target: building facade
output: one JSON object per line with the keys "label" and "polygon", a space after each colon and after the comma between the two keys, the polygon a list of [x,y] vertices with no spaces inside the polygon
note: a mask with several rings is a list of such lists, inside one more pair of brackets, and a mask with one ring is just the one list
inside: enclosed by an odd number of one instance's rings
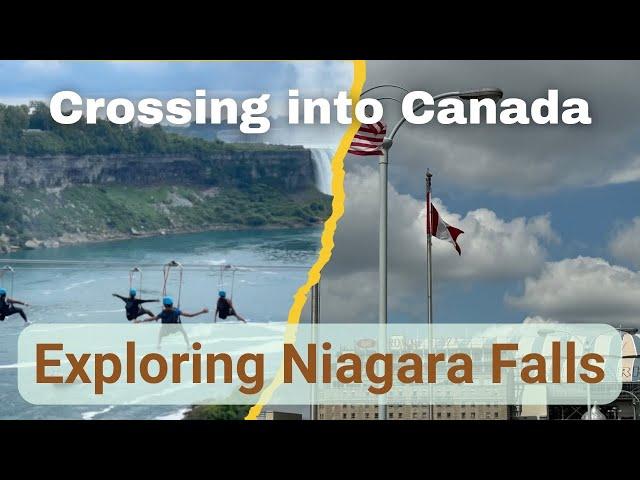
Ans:
{"label": "building facade", "polygon": [[[511,410],[508,405],[487,405],[464,404],[460,405],[433,405],[433,420],[510,420]],[[379,419],[379,407],[375,405],[355,405],[344,404],[340,405],[318,405],[318,420],[366,420]],[[387,405],[387,420],[429,420],[429,405]]]}

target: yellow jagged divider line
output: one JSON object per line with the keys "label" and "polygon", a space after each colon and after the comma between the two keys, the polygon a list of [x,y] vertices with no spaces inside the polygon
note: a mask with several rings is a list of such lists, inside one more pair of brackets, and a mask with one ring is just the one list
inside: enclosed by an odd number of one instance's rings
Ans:
{"label": "yellow jagged divider line", "polygon": [[[354,118],[352,123],[345,133],[332,160],[332,190],[333,196],[331,216],[326,220],[321,238],[321,247],[317,261],[309,270],[306,283],[298,289],[295,295],[293,304],[289,312],[287,325],[284,337],[284,343],[295,343],[295,337],[301,314],[311,288],[320,281],[321,271],[330,259],[334,245],[334,236],[337,224],[344,212],[345,195],[344,186],[344,160],[353,138],[361,124]],[[269,401],[275,391],[284,381],[283,366],[281,366],[275,378],[262,393],[258,401],[249,411],[244,420],[256,420],[263,408]],[[366,60],[353,60],[354,74],[350,95],[354,105],[358,102],[366,79]]]}

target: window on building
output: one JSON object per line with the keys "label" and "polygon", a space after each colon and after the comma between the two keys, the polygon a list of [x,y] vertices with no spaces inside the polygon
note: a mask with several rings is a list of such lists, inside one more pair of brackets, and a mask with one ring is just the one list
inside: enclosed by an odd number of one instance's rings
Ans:
{"label": "window on building", "polygon": [[427,415],[426,412],[423,411],[422,414],[422,418],[425,419],[426,419]]}
{"label": "window on building", "polygon": [[369,412],[365,413],[365,418],[368,419],[370,418],[370,414],[368,413]]}
{"label": "window on building", "polygon": [[495,419],[499,418],[499,412],[494,412],[494,418],[497,418]]}
{"label": "window on building", "polygon": [[418,417],[418,416],[417,412],[413,412],[412,417],[413,419],[417,419]]}
{"label": "window on building", "polygon": [[450,419],[451,417],[451,412],[447,412],[447,418]]}
{"label": "window on building", "polygon": [[342,416],[343,419],[346,419],[347,418],[347,414],[345,413],[343,413]]}
{"label": "window on building", "polygon": [[356,418],[356,414],[355,413],[351,413],[351,419],[355,419]]}
{"label": "window on building", "polygon": [[470,419],[474,419],[476,418],[476,414],[475,412],[471,412],[470,417],[472,418]]}
{"label": "window on building", "polygon": [[466,418],[466,413],[464,412],[461,413],[461,418],[464,419]]}
{"label": "window on building", "polygon": [[377,412],[374,414],[374,418],[377,419],[379,418],[379,414]]}
{"label": "window on building", "polygon": [[487,419],[490,419],[491,417],[489,412],[488,411],[485,415],[486,420]]}
{"label": "window on building", "polygon": [[442,413],[440,412],[437,413],[437,418],[440,419],[442,418]]}
{"label": "window on building", "polygon": [[399,412],[398,414],[398,418],[402,418],[403,415],[402,412]]}
{"label": "window on building", "polygon": [[394,417],[394,413],[392,412],[390,412],[388,416],[389,416],[390,419]]}

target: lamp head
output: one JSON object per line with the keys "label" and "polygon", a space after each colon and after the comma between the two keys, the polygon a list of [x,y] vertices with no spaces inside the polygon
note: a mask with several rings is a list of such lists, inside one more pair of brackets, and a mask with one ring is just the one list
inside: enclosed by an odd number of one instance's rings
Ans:
{"label": "lamp head", "polygon": [[500,100],[503,96],[502,90],[498,88],[482,88],[478,89],[464,91],[459,93],[458,98],[465,100],[476,99],[480,100],[485,99],[492,99],[496,101]]}

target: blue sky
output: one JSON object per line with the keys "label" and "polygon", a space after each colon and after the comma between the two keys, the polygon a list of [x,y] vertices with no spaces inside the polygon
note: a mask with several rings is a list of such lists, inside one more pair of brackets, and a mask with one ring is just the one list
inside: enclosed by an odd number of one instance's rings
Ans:
{"label": "blue sky", "polygon": [[286,95],[288,88],[297,85],[309,92],[332,92],[337,87],[350,88],[352,66],[347,62],[314,61],[304,62],[193,62],[173,61],[169,62],[107,61],[0,61],[0,103],[23,103],[34,98],[46,100],[54,93],[61,90],[74,90],[84,96],[102,96],[106,97],[125,96],[132,99],[153,96],[160,98],[168,98],[183,95],[193,95],[195,88],[206,88],[211,95],[239,97],[267,93]]}
{"label": "blue sky", "polygon": [[231,64],[224,62],[105,62],[83,61],[2,61],[0,65],[0,94],[3,99],[47,98],[57,91],[67,89],[74,90],[86,96],[110,96],[139,95],[176,96],[177,92],[191,92],[196,88],[218,89],[222,91],[251,92],[265,88],[279,88],[282,84],[282,80],[295,80],[295,72],[292,65],[279,63],[245,63]]}
{"label": "blue sky", "polygon": [[[549,212],[553,228],[562,241],[548,245],[548,259],[557,261],[578,256],[597,257],[633,269],[631,262],[615,258],[610,252],[609,245],[618,230],[631,223],[640,213],[640,185],[636,182],[597,187],[572,188],[557,192],[524,197],[492,194],[488,195],[476,192],[466,194],[450,187],[453,193],[441,195],[449,208],[454,211],[468,211],[481,205],[494,211],[502,218],[529,217]],[[520,321],[523,312],[504,304],[504,294],[508,292],[514,295],[522,292],[522,282],[510,281],[478,286],[472,283],[463,301],[456,301],[458,293],[453,286],[449,285],[442,289],[443,299],[439,304],[440,314],[446,317],[465,318],[478,315],[478,312],[487,312],[485,321],[492,322],[490,316],[502,321]]]}
{"label": "blue sky", "polygon": [[[84,97],[127,98],[134,101],[149,97],[165,100],[177,97],[193,99],[196,89],[205,89],[209,97],[223,98],[230,97],[239,101],[266,93],[270,94],[268,115],[278,117],[286,114],[288,92],[289,88],[298,88],[301,96],[334,98],[340,90],[348,91],[351,87],[353,72],[352,62],[342,61],[248,62],[124,61],[0,61],[0,103],[11,104],[25,104],[32,100],[48,101],[55,92],[72,89]],[[271,130],[266,140],[272,143],[282,143],[320,145],[335,145],[343,134],[344,126],[335,124],[330,126],[299,126],[288,131]]]}

